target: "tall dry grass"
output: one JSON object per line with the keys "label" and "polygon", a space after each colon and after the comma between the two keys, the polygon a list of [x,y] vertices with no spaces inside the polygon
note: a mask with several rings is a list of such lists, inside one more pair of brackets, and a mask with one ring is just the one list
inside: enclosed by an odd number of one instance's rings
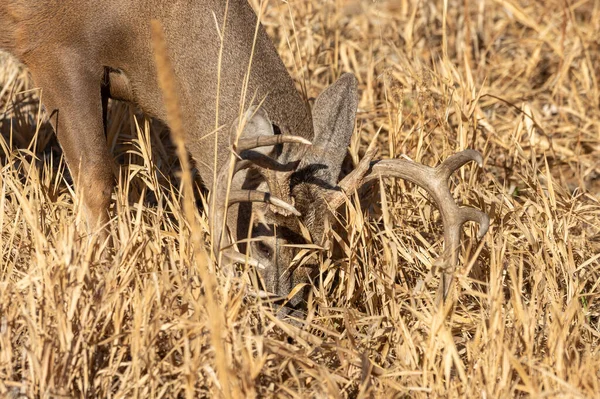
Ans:
{"label": "tall dry grass", "polygon": [[[400,181],[382,183],[383,190],[355,198],[339,218],[342,228],[328,237],[340,247],[341,257],[323,256],[318,288],[313,289],[305,327],[299,328],[276,319],[268,304],[248,294],[251,288],[249,273],[233,278],[217,270],[215,293],[223,325],[215,345],[201,273],[179,189],[181,170],[167,130],[123,103],[111,103],[107,141],[122,170],[113,203],[111,233],[115,246],[106,260],[99,256],[95,235],[86,235],[77,201],[59,147],[39,107],[39,92],[21,67],[3,55],[0,70],[0,167],[0,397],[196,397],[207,396],[280,397],[597,397],[600,393],[600,173],[600,40],[600,2],[447,0],[438,3],[397,0],[271,2],[263,20],[299,88],[312,98],[344,71],[353,72],[360,80],[361,100],[351,155],[356,162],[377,131],[381,157],[404,155],[434,165],[452,153],[468,147],[480,150],[486,159],[483,171],[469,165],[456,175],[454,195],[463,202],[487,210],[493,221],[490,232],[479,244],[471,227],[467,228],[454,302],[442,312],[432,304],[438,278],[431,271],[442,247],[438,213],[420,189]],[[207,217],[201,205],[194,216],[199,239],[209,244]],[[206,202],[204,190],[195,190],[199,206]]]}

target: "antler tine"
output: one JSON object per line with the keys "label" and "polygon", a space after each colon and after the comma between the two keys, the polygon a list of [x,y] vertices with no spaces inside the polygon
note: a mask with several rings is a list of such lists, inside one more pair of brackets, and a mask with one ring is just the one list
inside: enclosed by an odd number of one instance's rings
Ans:
{"label": "antler tine", "polygon": [[288,135],[272,135],[270,136],[263,135],[259,136],[238,139],[237,145],[233,146],[238,154],[246,150],[286,143],[294,143],[307,145],[311,145],[312,143],[304,138],[300,136]]}
{"label": "antler tine", "polygon": [[[339,206],[347,193],[364,185],[377,180],[382,177],[395,177],[405,179],[425,189],[432,197],[434,201],[438,206],[443,220],[445,249],[441,259],[442,265],[442,279],[438,293],[437,301],[446,300],[453,278],[453,270],[458,261],[458,253],[463,223],[470,221],[477,222],[480,226],[477,236],[480,240],[488,230],[490,221],[488,215],[483,212],[471,207],[458,207],[449,189],[448,181],[451,174],[468,162],[475,161],[481,166],[483,162],[481,154],[474,150],[465,150],[450,157],[437,167],[433,168],[405,159],[381,160],[370,163],[370,168],[365,173],[363,161],[367,162],[367,156],[362,160],[354,171],[343,179],[339,185],[342,191],[331,196],[330,204]],[[354,175],[355,171],[361,169]]]}
{"label": "antler tine", "polygon": [[331,209],[336,209],[345,202],[346,196],[350,194],[357,189],[363,184],[363,180],[365,176],[371,169],[371,163],[378,150],[376,143],[378,132],[370,143],[368,148],[360,162],[357,165],[352,172],[351,172],[338,184],[339,190],[331,193],[327,199],[327,201]]}
{"label": "antler tine", "polygon": [[264,202],[281,208],[297,216],[301,216],[301,213],[292,205],[268,193],[257,190],[237,190],[233,191],[230,191],[228,205],[231,205],[235,203],[246,202]]}
{"label": "antler tine", "polygon": [[436,168],[442,177],[441,178],[445,179],[449,179],[452,173],[467,163],[473,161],[477,163],[479,167],[483,167],[483,160],[482,156],[477,150],[468,149],[452,155],[448,158],[440,165]]}
{"label": "antler tine", "polygon": [[269,156],[258,152],[245,150],[240,156],[240,160],[237,162],[235,172],[236,173],[240,170],[255,166],[267,170],[271,170],[277,172],[290,172],[294,171],[299,163],[299,160],[288,162],[284,164]]}
{"label": "antler tine", "polygon": [[232,261],[237,262],[243,264],[247,264],[254,267],[258,269],[265,269],[265,265],[262,264],[257,260],[251,257],[247,257],[246,255],[234,250],[235,249],[229,248],[223,251],[223,255]]}

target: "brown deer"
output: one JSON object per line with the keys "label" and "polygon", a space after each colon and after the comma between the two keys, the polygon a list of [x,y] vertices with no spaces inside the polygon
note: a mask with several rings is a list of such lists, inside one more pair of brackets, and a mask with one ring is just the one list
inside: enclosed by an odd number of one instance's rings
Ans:
{"label": "brown deer", "polygon": [[[166,2],[155,0],[3,0],[0,6],[0,47],[15,56],[28,67],[35,83],[43,90],[42,99],[48,114],[56,112],[51,119],[84,206],[88,228],[95,229],[109,222],[108,211],[114,179],[103,127],[108,97],[131,102],[153,117],[167,122],[152,51],[150,20],[158,20],[163,25],[168,51],[174,68],[175,84],[188,137],[187,146],[207,187],[211,188],[211,224],[214,255],[224,254],[234,260],[244,259],[240,252],[247,253],[258,268],[264,291],[284,297],[299,283],[307,282],[313,270],[310,265],[294,266],[292,261],[298,250],[294,245],[322,241],[325,226],[324,215],[336,210],[354,190],[383,176],[403,178],[425,188],[439,207],[444,225],[444,271],[440,289],[442,298],[447,294],[456,262],[463,222],[475,221],[480,224],[480,238],[486,232],[489,220],[486,214],[472,208],[456,206],[448,187],[448,179],[453,172],[471,160],[482,165],[482,156],[474,150],[465,150],[451,157],[435,169],[406,160],[372,160],[376,150],[373,145],[353,171],[339,182],[341,166],[349,145],[358,104],[357,81],[352,74],[344,74],[317,98],[312,109],[297,91],[293,81],[247,0],[178,0]],[[235,253],[229,238],[251,242]],[[302,295],[289,298],[289,306],[302,303]],[[230,171],[232,150],[238,157]],[[229,190],[225,181],[231,173],[233,177]],[[227,219],[226,230],[221,221]]]}

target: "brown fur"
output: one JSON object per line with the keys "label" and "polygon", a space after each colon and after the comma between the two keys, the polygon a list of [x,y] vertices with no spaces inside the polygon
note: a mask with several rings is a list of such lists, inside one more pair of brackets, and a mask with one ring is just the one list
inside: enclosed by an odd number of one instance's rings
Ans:
{"label": "brown fur", "polygon": [[[10,52],[28,66],[36,84],[43,89],[42,99],[49,113],[59,111],[52,121],[85,207],[89,227],[108,222],[108,209],[114,179],[107,159],[111,159],[103,133],[103,101],[100,94],[108,92],[112,97],[133,102],[150,115],[163,121],[167,120],[157,81],[151,46],[150,21],[154,18],[162,23],[174,71],[184,120],[189,136],[187,145],[207,186],[213,186],[215,150],[218,169],[228,161],[230,154],[229,131],[237,117],[252,104],[260,104],[270,122],[283,134],[293,134],[313,141],[313,148],[306,153],[301,145],[289,144],[278,149],[275,155],[281,163],[297,161],[301,164],[277,191],[291,197],[304,216],[301,220],[274,212],[266,204],[233,206],[230,210],[228,224],[233,237],[241,240],[252,229],[252,236],[263,238],[262,242],[252,244],[253,252],[267,268],[262,274],[265,290],[285,296],[296,283],[306,281],[307,272],[287,270],[296,251],[283,245],[304,243],[298,223],[302,222],[310,228],[314,240],[320,240],[323,232],[323,212],[327,209],[320,195],[321,191],[335,188],[341,165],[352,132],[357,103],[356,82],[353,76],[347,75],[317,99],[315,125],[308,105],[296,90],[293,82],[264,30],[259,27],[246,93],[241,92],[249,63],[255,34],[257,18],[246,0],[229,0],[227,16],[225,0],[178,0],[167,2],[155,0],[44,0],[4,0],[0,5],[0,47]],[[265,185],[265,176],[255,182],[242,173],[233,182],[234,187]],[[260,225],[248,227],[252,210],[262,213],[271,230]],[[221,43],[217,27],[224,35],[221,69],[218,64]],[[221,81],[217,105],[217,76]],[[214,146],[214,134],[218,134],[218,145]],[[243,94],[244,109],[239,105]]]}

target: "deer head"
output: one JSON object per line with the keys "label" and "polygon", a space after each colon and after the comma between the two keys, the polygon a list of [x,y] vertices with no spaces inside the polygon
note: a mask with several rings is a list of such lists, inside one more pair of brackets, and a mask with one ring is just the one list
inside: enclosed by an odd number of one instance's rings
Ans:
{"label": "deer head", "polygon": [[[358,102],[357,83],[353,75],[345,74],[316,99],[312,112],[314,135],[312,143],[298,136],[276,134],[266,112],[257,107],[252,107],[233,125],[232,138],[235,160],[219,172],[217,192],[213,194],[211,222],[213,233],[215,255],[219,256],[221,252],[230,259],[253,264],[259,271],[264,292],[286,298],[298,284],[308,282],[316,266],[310,262],[298,262],[299,247],[308,243],[322,244],[328,214],[337,209],[354,190],[383,176],[392,176],[407,179],[425,188],[433,197],[440,208],[445,226],[446,249],[444,259],[448,265],[454,266],[463,222],[472,220],[481,223],[480,237],[486,232],[489,221],[486,214],[471,208],[460,208],[455,204],[447,185],[451,173],[472,159],[481,164],[481,155],[475,151],[467,150],[450,158],[439,167],[432,168],[406,160],[388,160],[371,162],[376,152],[373,144],[352,173],[339,182],[341,166],[351,139]],[[242,240],[249,238],[239,252],[234,251],[221,228],[228,212],[227,224],[235,239]],[[246,171],[242,189],[229,190],[229,177],[234,177],[242,170]],[[441,288],[442,296],[446,295],[450,286],[451,270],[446,270]],[[297,306],[303,299],[302,294],[288,298],[288,306]],[[288,151],[283,151],[284,142]]]}

